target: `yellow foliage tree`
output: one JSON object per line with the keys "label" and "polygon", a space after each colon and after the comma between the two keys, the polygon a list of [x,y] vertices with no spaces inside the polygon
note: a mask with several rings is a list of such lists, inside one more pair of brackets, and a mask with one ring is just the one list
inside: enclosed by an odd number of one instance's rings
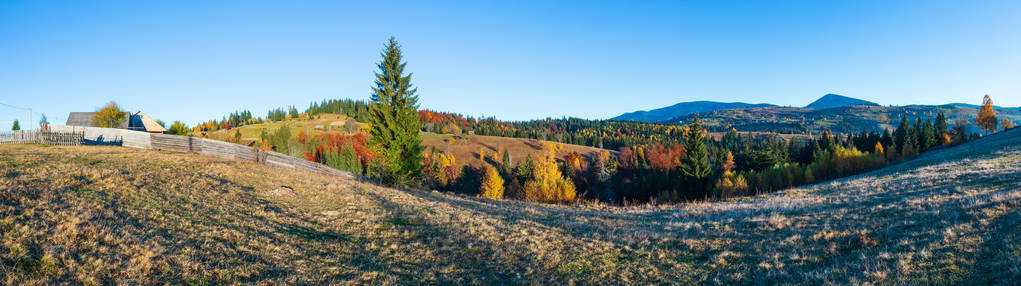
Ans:
{"label": "yellow foliage tree", "polygon": [[121,122],[125,119],[126,113],[122,111],[119,107],[115,102],[111,101],[102,108],[98,110],[95,114],[93,118],[93,123],[95,126],[109,128],[115,128],[119,126]]}
{"label": "yellow foliage tree", "polygon": [[881,143],[879,142],[877,142],[874,148],[874,154],[882,156],[885,155],[885,152],[883,147]]}
{"label": "yellow foliage tree", "polygon": [[992,101],[988,94],[983,98],[983,103],[980,109],[976,118],[976,123],[981,129],[990,133],[995,133],[998,122],[996,116],[995,117],[996,112]]}
{"label": "yellow foliage tree", "polygon": [[1014,123],[1009,119],[1007,118],[1003,118],[1001,125],[1002,129],[1005,130],[1011,129],[1015,127]]}
{"label": "yellow foliage tree", "polygon": [[561,144],[551,143],[547,142],[544,147],[544,153],[541,159],[536,162],[533,171],[533,179],[527,182],[524,187],[525,200],[556,203],[570,202],[575,200],[576,192],[573,182],[564,178],[557,165],[556,158],[556,154],[563,148]]}
{"label": "yellow foliage tree", "polygon": [[480,188],[480,196],[483,197],[493,199],[502,199],[504,191],[504,181],[495,167],[488,165],[486,165]]}

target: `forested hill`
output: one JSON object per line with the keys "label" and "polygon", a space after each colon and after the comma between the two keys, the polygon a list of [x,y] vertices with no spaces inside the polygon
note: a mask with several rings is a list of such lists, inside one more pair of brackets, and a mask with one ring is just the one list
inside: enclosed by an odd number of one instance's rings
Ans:
{"label": "forested hill", "polygon": [[638,111],[625,113],[611,119],[614,120],[630,120],[648,122],[658,122],[694,113],[706,112],[718,110],[740,108],[763,107],[776,106],[771,104],[754,104],[738,102],[693,101],[695,102],[682,102],[671,106],[645,111]]}

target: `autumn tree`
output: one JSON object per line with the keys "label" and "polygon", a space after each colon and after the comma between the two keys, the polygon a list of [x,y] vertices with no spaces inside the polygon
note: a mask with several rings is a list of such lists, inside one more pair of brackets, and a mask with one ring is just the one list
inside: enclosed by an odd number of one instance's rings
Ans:
{"label": "autumn tree", "polygon": [[976,125],[980,127],[984,131],[991,133],[995,132],[999,123],[996,117],[996,113],[992,100],[988,94],[984,96],[982,105],[976,117]]}
{"label": "autumn tree", "polygon": [[499,172],[495,167],[486,164],[481,184],[480,195],[482,197],[493,199],[502,199],[504,191],[504,181]]}
{"label": "autumn tree", "polygon": [[371,141],[380,159],[380,170],[373,174],[385,182],[399,186],[413,185],[413,180],[421,173],[423,157],[423,149],[419,132],[421,125],[417,111],[418,107],[417,89],[411,84],[411,74],[403,72],[407,63],[402,61],[402,51],[395,38],[391,37],[381,54],[382,60],[377,65],[380,71],[375,74],[375,85],[372,89],[369,117]]}
{"label": "autumn tree", "polygon": [[879,156],[884,156],[885,154],[885,152],[883,146],[880,142],[877,142],[874,148],[873,154],[875,154]]}
{"label": "autumn tree", "polygon": [[697,190],[704,191],[706,186],[705,180],[709,177],[711,171],[708,158],[708,151],[704,141],[704,130],[701,126],[697,117],[695,117],[692,123],[688,125],[688,129],[685,135],[686,139],[684,145],[687,154],[681,163],[681,169],[686,178],[692,183]]}
{"label": "autumn tree", "polygon": [[111,101],[97,111],[94,115],[93,120],[93,124],[98,127],[113,128],[118,127],[125,118],[127,114],[121,110],[115,102]]}
{"label": "autumn tree", "polygon": [[1002,121],[1001,126],[1002,129],[1005,130],[1011,129],[1015,127],[1014,123],[1009,119],[1005,117]]}
{"label": "autumn tree", "polygon": [[539,160],[535,162],[532,179],[524,185],[525,200],[560,203],[574,201],[576,196],[576,191],[573,182],[564,177],[557,166],[556,155],[562,148],[562,144],[546,142],[543,151],[543,157]]}

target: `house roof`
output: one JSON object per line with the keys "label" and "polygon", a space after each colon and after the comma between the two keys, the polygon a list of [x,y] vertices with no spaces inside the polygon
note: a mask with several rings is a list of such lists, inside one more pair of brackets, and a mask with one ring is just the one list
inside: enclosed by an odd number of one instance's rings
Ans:
{"label": "house roof", "polygon": [[[96,112],[70,112],[67,120],[65,125],[71,126],[96,127],[93,121]],[[118,128],[128,128],[129,123],[126,117],[124,121],[123,119],[118,125]]]}
{"label": "house roof", "polygon": [[128,129],[149,132],[158,132],[160,133],[168,131],[160,125],[155,121],[145,114],[140,111],[130,117],[130,121]]}

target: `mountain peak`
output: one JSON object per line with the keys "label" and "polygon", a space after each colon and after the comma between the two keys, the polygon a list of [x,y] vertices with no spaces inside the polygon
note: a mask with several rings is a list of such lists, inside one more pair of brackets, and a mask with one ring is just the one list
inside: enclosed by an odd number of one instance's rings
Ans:
{"label": "mountain peak", "polygon": [[702,101],[694,101],[690,102],[682,102],[666,107],[645,111],[638,111],[626,113],[611,119],[616,120],[628,120],[650,122],[658,122],[694,113],[709,112],[719,110],[742,108],[767,107],[776,106],[771,104],[754,104],[739,102],[724,102]]}
{"label": "mountain peak", "polygon": [[858,105],[874,105],[879,106],[876,103],[859,99],[849,97],[836,94],[826,94],[817,100],[806,106],[806,108],[822,109],[840,107]]}

